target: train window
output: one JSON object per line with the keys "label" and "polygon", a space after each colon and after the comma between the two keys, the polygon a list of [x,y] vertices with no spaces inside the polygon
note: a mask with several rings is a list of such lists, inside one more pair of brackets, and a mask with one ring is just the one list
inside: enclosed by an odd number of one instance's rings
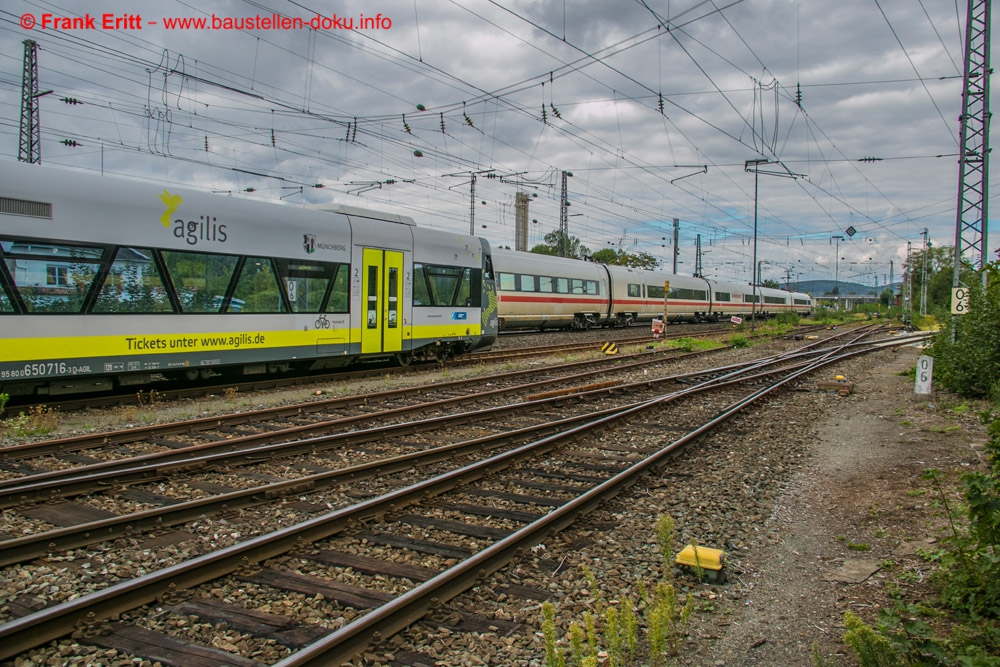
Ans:
{"label": "train window", "polygon": [[332,313],[341,314],[349,312],[349,283],[350,267],[346,264],[336,265],[335,275],[326,309],[326,313]]}
{"label": "train window", "polygon": [[787,304],[787,300],[783,297],[765,296],[763,302],[771,304]]}
{"label": "train window", "polygon": [[569,294],[569,282],[567,278],[556,278],[556,292],[562,294]]}
{"label": "train window", "polygon": [[715,292],[715,300],[719,302],[731,302],[731,293],[725,292]]}
{"label": "train window", "polygon": [[103,248],[54,244],[41,244],[5,240],[0,242],[4,255],[4,261],[13,282],[12,287],[19,292],[28,313],[77,313],[82,311],[85,300],[98,269]]}
{"label": "train window", "polygon": [[305,262],[276,259],[275,262],[281,279],[285,286],[292,312],[298,312],[319,313],[328,287],[338,269],[338,265],[318,262]]}
{"label": "train window", "polygon": [[468,284],[468,296],[463,298],[465,307],[482,308],[483,284],[483,271],[478,269],[466,269],[467,273],[472,275],[463,282]]}
{"label": "train window", "polygon": [[663,286],[658,286],[648,285],[647,288],[647,293],[649,298],[656,299],[660,299],[664,298],[665,292]]}
{"label": "train window", "polygon": [[[464,306],[468,307],[472,305],[472,301],[471,297],[472,291],[472,269],[465,269],[462,273],[462,280],[458,284],[458,290],[455,294],[455,299],[451,305],[460,307]],[[475,274],[482,275],[482,270],[477,269]],[[480,286],[480,291],[482,288],[482,283],[477,281]],[[483,300],[479,299],[480,303]]]}
{"label": "train window", "polygon": [[239,312],[252,313],[279,313],[286,312],[278,287],[277,276],[271,259],[260,257],[247,257],[245,263],[234,292],[233,297],[244,302]]}
{"label": "train window", "polygon": [[760,303],[760,295],[756,295],[755,299],[753,294],[744,294],[743,297],[745,303],[753,303],[756,299],[757,303]]}
{"label": "train window", "polygon": [[[480,307],[481,301],[482,269],[414,264],[414,281],[413,306],[439,306]],[[500,274],[502,283],[505,275],[514,278],[513,274]]]}
{"label": "train window", "polygon": [[441,266],[427,266],[427,282],[431,288],[431,296],[434,300],[434,306],[451,306],[455,305],[458,295],[461,290],[462,284],[467,278],[463,269]]}
{"label": "train window", "polygon": [[641,290],[639,284],[628,284],[627,287],[628,297],[641,297]]}
{"label": "train window", "polygon": [[530,275],[518,274],[518,291],[527,292],[533,292],[537,291],[535,283],[535,276]]}
{"label": "train window", "polygon": [[540,276],[538,279],[538,291],[545,293],[551,293],[554,291],[553,278],[545,276]]}
{"label": "train window", "polygon": [[514,274],[506,273],[499,273],[499,289],[503,291],[514,291],[516,283],[515,281],[516,277]]}
{"label": "train window", "polygon": [[398,294],[398,267],[390,267],[389,271],[387,291],[388,309],[388,319],[387,324],[388,328],[397,328],[399,303]]}
{"label": "train window", "polygon": [[600,293],[599,286],[599,282],[591,280],[585,280],[584,283],[584,293],[589,294],[596,295]]}
{"label": "train window", "polygon": [[584,281],[580,279],[571,279],[571,293],[576,294],[582,294],[584,291]]}
{"label": "train window", "polygon": [[93,309],[94,313],[143,313],[172,312],[173,308],[170,302],[161,276],[150,250],[137,248],[121,247],[117,251],[113,262],[105,278]]}
{"label": "train window", "polygon": [[809,305],[810,303],[808,299],[802,299],[794,298],[793,301],[795,305]]}
{"label": "train window", "polygon": [[688,288],[671,288],[669,294],[670,298],[676,299],[693,300],[698,300],[703,301],[707,300],[707,292],[704,290],[696,290]]}
{"label": "train window", "polygon": [[449,306],[454,304],[460,283],[463,278],[463,269],[455,267],[425,266],[425,271],[428,277],[428,283],[430,288],[433,305],[440,306]]}
{"label": "train window", "polygon": [[368,268],[367,283],[368,287],[367,294],[367,323],[366,325],[368,329],[378,329],[379,293],[379,273],[380,267],[376,265],[370,265]]}
{"label": "train window", "polygon": [[218,313],[220,309],[237,263],[237,256],[164,250],[162,255],[178,297],[182,311],[186,313]]}
{"label": "train window", "polygon": [[[413,306],[432,306],[433,304],[430,294],[426,276],[422,265],[418,264],[414,264],[413,295]],[[512,278],[511,274],[500,274],[510,276]]]}

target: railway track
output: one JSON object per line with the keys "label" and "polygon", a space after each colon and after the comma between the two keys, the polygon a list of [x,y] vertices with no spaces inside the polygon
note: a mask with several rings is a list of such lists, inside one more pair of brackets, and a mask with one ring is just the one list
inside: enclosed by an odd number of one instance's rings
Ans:
{"label": "railway track", "polygon": [[[59,525],[92,516],[95,520],[85,525],[45,532],[1,543],[0,564],[7,565],[43,555],[52,548],[70,548],[144,529],[178,524],[205,514],[249,506],[372,477],[403,472],[413,465],[425,465],[466,447],[491,449],[515,442],[539,428],[560,429],[572,425],[577,417],[551,420],[553,410],[567,411],[563,401],[571,397],[580,414],[589,415],[588,404],[605,399],[609,389],[629,401],[662,391],[663,387],[729,372],[756,362],[645,380],[628,385],[592,386],[481,410],[460,412],[449,416],[349,431],[297,441],[284,441],[268,446],[227,444],[221,447],[195,446],[164,456],[136,456],[108,462],[47,471],[7,480],[0,487],[0,508],[21,508],[22,513]],[[388,464],[385,448],[371,443],[396,442],[413,434],[430,433],[449,428],[456,444],[428,446]],[[315,460],[274,466],[274,459],[328,451],[337,453],[361,447],[368,461],[315,473]],[[61,500],[89,494],[91,500],[113,494],[130,502],[117,505],[159,503],[158,508],[102,519],[92,505],[66,504]],[[259,472],[247,488],[225,490],[212,480],[220,468],[231,472],[251,465],[258,469],[263,462],[271,464],[270,483],[262,486]],[[217,490],[213,497],[183,500],[177,493],[167,497],[156,492],[166,485],[173,488],[187,486],[196,491]],[[470,422],[492,421],[500,427],[495,433],[474,438],[469,445],[462,440]],[[815,353],[800,352],[788,359],[797,363]],[[304,474],[312,469],[314,473],[289,479],[293,471]],[[207,473],[200,481],[192,479],[195,473]]]}
{"label": "railway track", "polygon": [[[399,389],[207,418],[15,445],[0,450],[0,507],[36,501],[50,495],[89,492],[102,484],[158,479],[171,470],[186,471],[197,465],[234,465],[255,463],[279,449],[289,454],[316,449],[314,438],[337,432],[349,432],[329,447],[344,447],[361,440],[355,432],[376,425],[385,429],[391,423],[417,422],[403,428],[410,433],[425,429],[421,422],[469,422],[483,411],[485,399],[510,406],[526,396],[552,391],[551,403],[568,393],[578,394],[589,389],[624,392],[636,389],[618,388],[622,381],[607,378],[640,371],[644,373],[666,362],[700,356],[706,352],[682,353],[669,351],[662,353],[643,353],[610,359],[559,364],[543,369],[531,369],[412,388]],[[668,376],[655,382],[674,382],[684,376]],[[456,416],[448,417],[445,409],[462,409]],[[276,444],[268,451],[260,448]],[[371,406],[381,407],[373,413]]]}
{"label": "railway track", "polygon": [[[225,618],[230,627],[282,623],[281,635],[289,656],[275,664],[329,664],[357,653],[372,636],[384,638],[433,607],[430,596],[442,602],[509,560],[518,548],[529,546],[544,532],[559,528],[635,479],[644,470],[660,464],[670,452],[771,390],[737,390],[735,382],[761,382],[776,362],[786,367],[775,387],[797,380],[802,374],[840,358],[831,350],[811,351],[733,368],[709,369],[682,378],[694,386],[633,401],[522,429],[521,439],[501,441],[499,435],[453,443],[399,457],[369,461],[367,474],[387,480],[389,488],[368,490],[372,498],[314,511],[320,515],[207,553],[143,576],[111,582],[106,587],[0,625],[0,650],[5,658],[62,634],[82,623],[84,638],[98,645],[176,664],[191,664],[165,656],[164,651],[194,651],[207,660],[234,660],[232,653],[214,653],[153,630],[130,610],[160,598],[159,609],[182,615],[186,611],[208,618]],[[358,613],[338,629],[312,627],[235,609],[200,589],[193,599],[181,600],[180,591],[191,590],[221,576],[237,577],[242,585],[276,591],[322,590],[325,601],[336,600],[331,618],[340,617],[346,608]],[[651,412],[659,414],[657,433],[687,433],[667,446],[627,447],[600,439],[600,433]],[[724,392],[712,407],[684,413],[712,412],[717,417],[701,424],[656,408],[708,389]],[[379,558],[382,552],[402,549],[424,552],[429,568],[407,568]],[[262,485],[254,502],[281,501],[319,488],[315,485],[289,494]],[[373,590],[337,583],[345,569],[377,587]],[[352,470],[333,483],[357,486],[362,470]],[[455,456],[467,457],[478,452],[476,459],[435,468]],[[257,566],[268,559],[290,559],[299,565],[290,569],[273,562]],[[126,623],[110,625],[101,620],[124,612]],[[476,525],[471,517],[489,515],[490,525]],[[428,532],[440,540],[416,539],[413,532]],[[418,482],[413,482],[416,468],[429,469]],[[0,541],[0,555],[14,544]],[[377,581],[397,582],[384,591]],[[861,354],[868,348],[856,345],[853,353]],[[67,546],[51,542],[53,552]],[[497,447],[508,448],[490,457]],[[62,539],[51,531],[46,538]]]}
{"label": "railway track", "polygon": [[[211,382],[179,387],[170,386],[154,387],[110,395],[96,395],[49,400],[33,403],[31,399],[13,398],[7,408],[7,412],[57,411],[64,412],[117,406],[142,405],[217,395],[227,391],[237,394],[334,382],[363,381],[375,377],[398,376],[440,369],[440,362],[415,363],[405,367],[390,363],[367,362],[363,369],[330,373],[301,374],[289,376],[273,376],[262,379],[234,382],[227,378],[215,378]],[[561,344],[531,345],[520,348],[495,349],[491,351],[471,353],[448,361],[448,367],[458,367],[552,355],[577,353],[600,348],[600,343],[589,338],[584,341],[577,340]],[[654,340],[650,334],[630,335],[627,329],[602,331],[601,339],[614,342],[620,346],[648,344],[656,341],[683,338],[705,338],[731,334],[731,329],[725,325],[713,325],[712,328],[670,332]],[[807,333],[825,328],[821,324],[798,328],[795,333]],[[578,338],[585,334],[573,334]]]}

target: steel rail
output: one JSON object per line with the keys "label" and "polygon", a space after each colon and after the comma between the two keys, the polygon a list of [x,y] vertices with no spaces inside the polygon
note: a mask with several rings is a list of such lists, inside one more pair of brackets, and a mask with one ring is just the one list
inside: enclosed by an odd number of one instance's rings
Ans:
{"label": "steel rail", "polygon": [[[349,660],[370,646],[420,620],[433,607],[449,600],[476,585],[478,581],[501,568],[527,549],[540,543],[548,536],[572,524],[578,516],[588,513],[635,482],[640,475],[660,464],[677,449],[717,426],[766,395],[791,382],[826,365],[868,352],[862,348],[835,357],[833,352],[769,386],[733,403],[708,422],[666,445],[655,453],[524,527],[465,560],[275,664],[271,667],[320,667]],[[631,408],[628,413],[640,411],[659,404],[660,399],[653,399],[642,406]],[[599,421],[616,419],[626,415],[622,413]],[[882,347],[904,344],[894,341]],[[586,425],[573,430],[587,429]]]}
{"label": "steel rail", "polygon": [[[371,441],[391,435],[409,434],[449,424],[467,423],[551,402],[556,404],[563,397],[559,396],[421,420],[276,443],[267,442],[274,433],[236,438],[169,451],[145,454],[134,457],[45,472],[7,480],[0,484],[0,508],[84,494],[101,487],[154,481],[167,475],[189,472],[226,465],[248,465],[273,457],[279,452],[285,456]],[[772,360],[791,359],[811,352],[798,351],[718,368],[641,381],[600,391],[622,391],[633,386],[651,386],[657,383],[669,382],[769,364]],[[398,408],[380,413],[380,417],[436,407],[462,401],[466,397],[455,397],[421,405]],[[326,422],[323,430],[370,420],[372,416],[356,416]],[[498,389],[482,395],[504,393],[509,390]],[[575,396],[585,395],[591,392],[579,392]],[[590,376],[586,373],[573,378]]]}
{"label": "steel rail", "polygon": [[[361,520],[379,516],[479,479],[499,469],[546,452],[588,430],[592,430],[664,402],[668,395],[564,431],[358,504],[329,513],[166,568],[130,581],[123,582],[0,625],[0,661],[71,632],[73,628],[118,614],[154,600],[162,595],[195,586],[306,544],[326,538]],[[622,473],[547,516],[531,530],[523,529],[468,560],[464,567],[453,568],[299,653],[289,659],[321,661],[307,664],[331,664],[337,655],[352,655],[373,638],[373,632],[393,632],[422,616],[431,603],[431,594],[439,600],[453,597],[483,576],[499,568],[516,553],[516,549],[553,529],[565,528],[578,513],[595,508],[607,490],[618,491],[634,478]],[[662,459],[672,450],[721,422],[740,408],[812,370],[841,359],[830,355],[737,403],[720,416],[628,470],[644,470]],[[846,354],[855,355],[866,352],[862,349]]]}
{"label": "steel rail", "polygon": [[[173,526],[213,513],[262,504],[274,500],[373,477],[395,473],[421,466],[439,462],[453,456],[496,448],[525,437],[540,435],[548,431],[558,432],[579,422],[596,419],[644,402],[640,401],[466,441],[444,445],[385,459],[355,465],[340,469],[262,485],[218,495],[53,530],[0,542],[0,566],[6,566],[39,557],[55,551],[79,547],[147,529]],[[778,373],[802,367],[812,362],[802,361],[795,365],[749,375],[741,374],[727,381],[707,381],[695,388],[674,392],[669,398],[676,399],[698,392],[749,382]],[[105,487],[130,481],[115,478],[107,481],[99,476],[85,476],[59,488],[59,498],[86,493],[96,485]],[[611,388],[611,393],[626,393],[631,390],[677,379],[671,378],[644,380]],[[564,396],[507,406],[513,411],[521,411],[527,407],[536,407],[548,402],[558,403]],[[605,393],[604,388],[574,393],[574,398]],[[503,413],[508,408],[494,408],[491,417]],[[139,480],[145,482],[159,479],[143,475]],[[786,360],[774,357],[775,365]]]}
{"label": "steel rail", "polygon": [[[0,461],[17,460],[68,451],[75,451],[115,444],[126,444],[148,438],[250,423],[263,420],[295,417],[327,409],[334,409],[419,394],[431,386],[435,391],[455,389],[484,381],[482,376],[417,387],[411,387],[307,402],[169,423],[123,429],[94,434],[87,434],[52,440],[24,443],[0,449]],[[653,353],[664,357],[655,361],[648,360],[650,353],[619,356],[613,359],[620,368],[630,368],[621,364],[622,360],[638,359],[637,365],[690,358],[722,351],[725,347],[709,350],[672,355]],[[268,434],[229,439],[229,442],[242,442],[252,437],[280,436],[284,434],[300,432],[316,425],[306,425],[273,431]],[[540,369],[525,369],[507,373],[489,376],[490,380],[514,379],[521,376],[537,374]],[[594,359],[549,367],[545,370],[571,369],[578,367],[592,367]],[[804,346],[803,350],[847,334],[847,330],[828,339]],[[17,482],[10,480],[0,480],[0,488]],[[584,373],[566,377],[571,379],[588,375]]]}
{"label": "steel rail", "polygon": [[[383,362],[369,362],[376,370],[344,370],[333,373],[292,373],[287,376],[240,381],[214,382],[179,388],[149,386],[149,397],[154,395],[160,400],[173,400],[211,395],[224,389],[235,388],[239,391],[254,391],[319,383],[330,381],[360,379],[382,376],[386,374],[400,375],[427,370],[437,370],[442,366],[440,361],[416,362],[406,367],[387,365]],[[15,407],[22,410],[30,410],[37,407],[65,410],[122,405],[141,404],[141,397],[147,395],[141,390],[127,394],[90,396],[82,398],[69,398],[36,403],[22,402],[16,398],[8,405],[8,410]],[[490,356],[493,352],[463,354],[447,362],[449,366],[462,366],[496,360]],[[532,356],[557,352],[563,347],[570,351],[586,348],[586,343],[577,342],[560,345],[547,345]],[[722,328],[713,330],[674,334],[670,337],[695,337],[719,333]],[[640,338],[627,339],[626,345]],[[503,355],[503,350],[495,352]]]}
{"label": "steel rail", "polygon": [[[87,434],[53,440],[21,444],[0,449],[0,461],[18,459],[50,453],[91,448],[111,444],[125,444],[153,435],[168,435],[196,430],[207,430],[227,425],[231,426],[271,418],[293,417],[334,407],[353,404],[359,396],[348,396],[238,413],[188,420],[166,424],[135,427],[94,434]],[[401,396],[422,391],[423,387],[412,387],[368,394],[363,396],[381,399]],[[468,378],[430,385],[436,389],[461,387],[479,381],[483,378]],[[701,356],[726,348],[666,356],[673,350],[660,351],[668,360],[681,359],[691,356]],[[489,377],[501,379],[536,373],[539,369],[525,369]],[[593,365],[594,359],[548,367],[553,370]],[[648,356],[648,352],[618,356],[609,362]],[[356,375],[350,373],[330,376],[339,379],[349,378]],[[359,372],[360,376],[368,376],[367,372]],[[485,359],[474,359],[479,363]]]}
{"label": "steel rail", "polygon": [[[485,382],[511,379],[538,374],[540,370],[554,371],[593,367],[595,360],[586,360],[539,369],[535,368],[488,376],[483,376],[364,394],[346,396],[249,411],[155,425],[136,427],[101,433],[80,435],[67,438],[19,444],[0,449],[0,461],[21,459],[49,454],[93,448],[114,444],[126,444],[150,437],[169,435],[193,431],[204,431],[224,426],[239,425],[269,419],[289,418],[330,409],[335,409],[417,395],[429,391],[447,391]],[[625,361],[639,365],[678,360],[724,350],[720,349],[679,354],[664,352],[646,352],[598,360],[606,363]],[[305,431],[316,425],[303,425],[263,434],[259,437],[280,435]],[[585,373],[579,373],[547,381],[558,382],[600,373],[600,369]],[[0,480],[1,487],[10,480]],[[619,363],[618,368],[629,368]]]}

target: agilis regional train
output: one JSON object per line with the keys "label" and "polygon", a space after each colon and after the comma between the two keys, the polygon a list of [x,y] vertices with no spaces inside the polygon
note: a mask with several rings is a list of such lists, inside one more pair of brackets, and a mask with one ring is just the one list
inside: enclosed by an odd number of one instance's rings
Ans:
{"label": "agilis regional train", "polygon": [[[364,359],[395,357],[404,365],[415,359],[440,358],[491,346],[502,327],[583,328],[640,324],[664,313],[664,280],[670,281],[667,303],[669,320],[711,320],[752,311],[752,288],[654,272],[492,249],[486,239],[420,228],[409,217],[338,205],[299,208],[151,185],[146,183],[9,162],[0,165],[0,392],[11,395],[89,392],[145,384],[160,378],[196,379],[222,372],[245,375],[340,367]],[[809,312],[812,302],[807,295],[757,288],[758,313]]]}

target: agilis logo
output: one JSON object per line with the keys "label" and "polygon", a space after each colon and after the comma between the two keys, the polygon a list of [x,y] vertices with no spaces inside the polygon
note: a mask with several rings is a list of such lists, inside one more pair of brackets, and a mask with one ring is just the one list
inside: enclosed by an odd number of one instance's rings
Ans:
{"label": "agilis logo", "polygon": [[315,252],[316,242],[316,236],[312,234],[304,234],[304,239],[303,244],[304,248],[307,253],[311,254]]}

